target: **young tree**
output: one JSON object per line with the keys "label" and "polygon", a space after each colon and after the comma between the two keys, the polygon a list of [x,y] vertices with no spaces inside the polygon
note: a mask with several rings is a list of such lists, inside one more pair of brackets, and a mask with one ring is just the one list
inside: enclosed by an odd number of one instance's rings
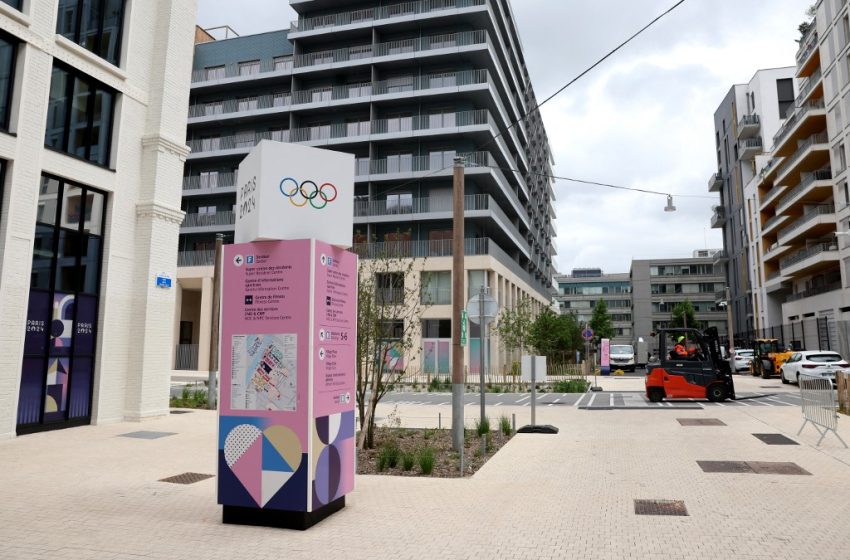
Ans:
{"label": "young tree", "polygon": [[593,310],[592,316],[588,324],[594,332],[594,335],[597,340],[606,339],[610,339],[614,337],[616,333],[605,301],[600,299],[596,304]]}
{"label": "young tree", "polygon": [[404,374],[411,361],[407,359],[418,339],[420,317],[425,306],[421,301],[419,288],[416,282],[409,281],[416,275],[412,260],[393,255],[382,255],[367,259],[361,258],[359,266],[358,307],[356,359],[356,396],[361,429],[358,445],[360,449],[374,447],[375,408],[381,399]]}
{"label": "young tree", "polygon": [[559,315],[547,308],[533,322],[529,330],[528,344],[540,355],[544,355],[552,363],[565,363],[582,344],[580,328],[574,314]]}
{"label": "young tree", "polygon": [[672,312],[672,319],[669,325],[674,328],[684,328],[684,327],[697,329],[701,328],[701,323],[695,319],[695,310],[692,303],[688,300],[686,300],[675,305]]}
{"label": "young tree", "polygon": [[530,298],[524,298],[512,309],[503,309],[498,318],[493,330],[498,336],[502,347],[511,354],[510,359],[513,360],[516,352],[523,353],[529,349],[530,328],[534,320]]}

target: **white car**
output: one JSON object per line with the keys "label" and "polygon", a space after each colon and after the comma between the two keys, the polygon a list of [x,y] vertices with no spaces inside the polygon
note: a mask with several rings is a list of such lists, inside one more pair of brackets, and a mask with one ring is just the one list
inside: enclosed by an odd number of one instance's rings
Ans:
{"label": "white car", "polygon": [[737,349],[734,351],[733,366],[734,372],[749,371],[751,367],[751,363],[755,352],[751,349]]}
{"label": "white car", "polygon": [[619,369],[634,372],[636,368],[634,350],[631,345],[611,345],[609,352],[610,367],[612,371]]}
{"label": "white car", "polygon": [[790,382],[798,383],[801,373],[831,379],[834,385],[836,372],[848,367],[848,363],[835,351],[801,351],[793,354],[780,368],[780,376],[782,383],[786,384]]}

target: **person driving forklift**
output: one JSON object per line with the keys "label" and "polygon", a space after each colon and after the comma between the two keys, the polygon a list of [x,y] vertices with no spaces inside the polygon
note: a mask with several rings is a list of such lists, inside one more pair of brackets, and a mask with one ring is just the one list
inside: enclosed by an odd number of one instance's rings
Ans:
{"label": "person driving forklift", "polygon": [[673,349],[670,353],[670,359],[691,360],[698,359],[698,347],[694,344],[688,345],[685,335],[681,335],[676,338],[676,343]]}

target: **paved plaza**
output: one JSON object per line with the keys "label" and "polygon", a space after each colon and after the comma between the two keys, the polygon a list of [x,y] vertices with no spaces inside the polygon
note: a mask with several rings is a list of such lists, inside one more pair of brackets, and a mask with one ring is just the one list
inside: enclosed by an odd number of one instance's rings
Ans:
{"label": "paved plaza", "polygon": [[[359,476],[345,509],[306,532],[221,525],[213,477],[186,486],[158,481],[185,472],[215,473],[215,413],[196,411],[141,423],[121,423],[42,433],[0,442],[0,556],[4,559],[151,559],[318,558],[613,558],[766,558],[844,559],[850,555],[850,533],[845,529],[850,509],[850,453],[831,434],[818,449],[813,427],[796,436],[801,420],[799,407],[758,405],[669,409],[583,409],[574,405],[539,406],[538,421],[559,426],[559,435],[518,435],[473,477],[459,479]],[[409,393],[381,406],[381,418],[395,412],[406,426],[428,426],[449,420],[450,405],[416,403]],[[733,473],[705,472],[697,461],[741,461],[758,466],[768,462],[794,463],[810,475],[759,474],[759,469]],[[688,516],[636,516],[635,499],[683,500]],[[736,377],[740,393],[793,395],[796,390],[773,381]],[[531,411],[521,402],[489,407],[491,417],[516,414],[518,424],[527,423]],[[640,380],[603,380],[604,386],[626,396],[637,390]],[[785,434],[800,445],[769,445],[752,434]],[[716,425],[682,425],[679,419],[717,419]],[[850,420],[843,417],[838,430],[850,441]],[[472,420],[478,409],[467,405],[465,415]]]}

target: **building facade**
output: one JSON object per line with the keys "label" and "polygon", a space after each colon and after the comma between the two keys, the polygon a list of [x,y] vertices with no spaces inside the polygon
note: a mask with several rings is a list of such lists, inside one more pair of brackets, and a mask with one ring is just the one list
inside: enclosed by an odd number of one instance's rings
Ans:
{"label": "building facade", "polygon": [[3,0],[0,4],[0,152],[2,163],[0,221],[0,437],[82,424],[144,418],[168,413],[175,291],[156,288],[156,276],[174,275],[179,226],[182,220],[179,190],[172,185],[180,178],[186,153],[185,130],[195,6],[193,0]]}
{"label": "building facade", "polygon": [[716,265],[716,254],[721,250],[698,250],[689,258],[632,260],[630,275],[632,290],[633,339],[651,340],[651,333],[667,326],[672,318],[673,309],[678,303],[688,300],[694,305],[695,319],[701,323],[702,328],[716,327],[722,337],[727,333],[726,311],[716,303],[716,293],[725,289],[725,276],[722,269]]}
{"label": "building facade", "polygon": [[[748,196],[749,190],[755,192],[756,158],[765,151],[769,151],[776,133],[787,110],[795,104],[794,67],[759,70],[748,83],[732,86],[714,115],[717,172],[709,179],[709,191],[719,193],[720,202],[713,209],[711,227],[722,229],[724,250],[716,254],[716,264],[724,266],[726,282],[730,289],[733,323],[735,332],[751,331],[758,325],[754,292],[761,286],[758,277],[751,272],[755,259],[750,257],[750,246],[758,236],[750,219],[753,211],[752,195]],[[718,298],[725,301],[725,293]]]}
{"label": "building facade", "polygon": [[558,290],[555,297],[560,313],[574,313],[581,324],[591,320],[593,310],[599,301],[605,301],[616,335],[613,339],[614,344],[631,344],[634,339],[632,335],[633,321],[632,313],[631,284],[629,273],[604,274],[602,270],[597,268],[574,269],[570,275],[555,275],[555,282]]}
{"label": "building facade", "polygon": [[[823,319],[830,323],[850,320],[850,297],[848,271],[850,252],[844,232],[848,230],[850,195],[847,188],[847,128],[844,115],[850,113],[850,63],[847,46],[850,41],[850,18],[846,1],[824,0],[817,3],[817,15],[801,36],[795,71],[798,92],[794,104],[773,139],[773,150],[760,161],[752,202],[758,209],[752,217],[760,232],[760,238],[754,249],[758,254],[760,279],[762,283],[760,308],[756,311],[761,317],[762,328],[785,325],[812,319]],[[826,339],[804,344],[836,348],[838,331],[834,328]]]}
{"label": "building facade", "polygon": [[[288,30],[208,42],[196,45],[189,111],[188,137],[192,152],[187,158],[183,183],[183,208],[187,214],[181,228],[176,368],[207,371],[212,293],[212,251],[217,233],[232,241],[237,165],[259,140],[269,139],[349,152],[356,156],[353,250],[365,259],[387,254],[416,261],[417,283],[429,305],[421,320],[421,343],[414,360],[429,373],[448,373],[451,321],[452,165],[458,155],[465,160],[465,246],[468,294],[484,283],[502,307],[511,307],[526,297],[545,307],[551,300],[555,232],[550,150],[538,112],[524,117],[536,103],[508,0],[466,0],[462,2],[415,1],[389,6],[374,2],[332,4],[324,1],[291,1],[300,18]],[[496,368],[506,360],[496,344],[491,347],[490,363]],[[469,346],[469,366],[476,367],[478,351]]]}

